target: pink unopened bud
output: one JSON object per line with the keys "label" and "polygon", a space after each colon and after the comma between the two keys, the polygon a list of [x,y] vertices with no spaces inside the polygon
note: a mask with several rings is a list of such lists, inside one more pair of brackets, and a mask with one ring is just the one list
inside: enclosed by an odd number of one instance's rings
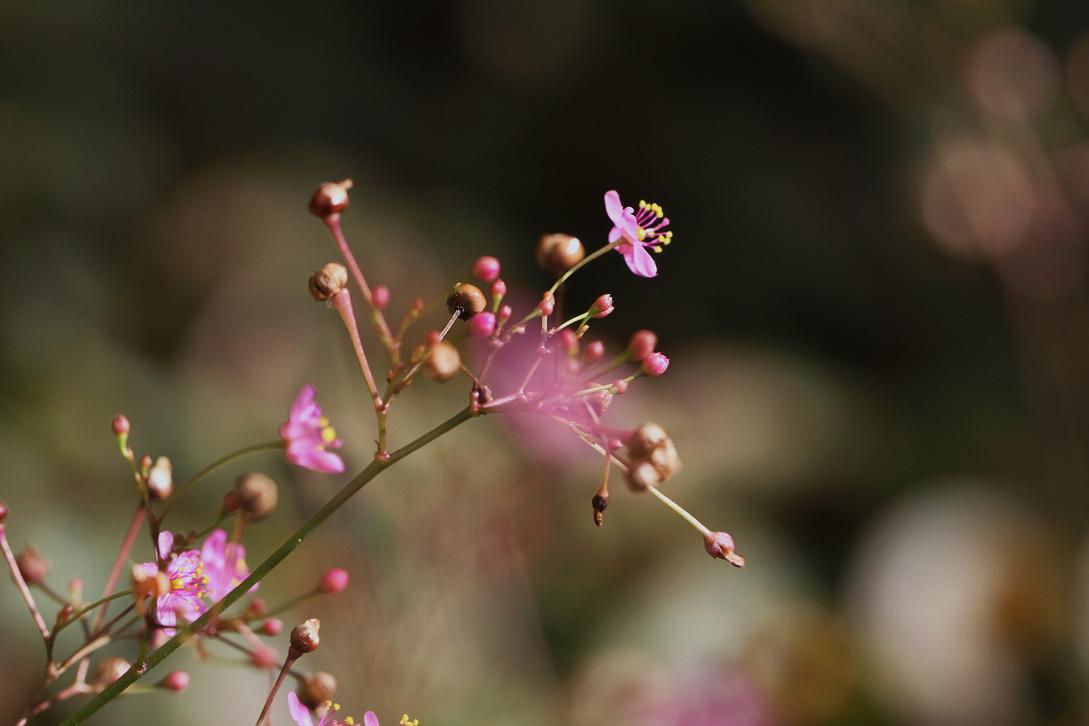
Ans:
{"label": "pink unopened bud", "polygon": [[390,293],[389,288],[384,285],[379,285],[372,290],[372,303],[375,309],[380,311],[386,308],[390,301]]}
{"label": "pink unopened bud", "polygon": [[507,284],[501,279],[496,279],[491,285],[490,292],[493,298],[501,298],[507,294]]}
{"label": "pink unopened bud", "polygon": [[603,342],[599,340],[594,340],[587,345],[585,351],[585,358],[588,363],[595,362],[603,357],[605,350]]}
{"label": "pink unopened bud", "polygon": [[429,330],[426,336],[427,346],[434,346],[441,342],[439,331],[431,329],[433,330]]}
{"label": "pink unopened bud", "polygon": [[260,627],[260,632],[265,635],[274,637],[280,634],[283,628],[283,621],[276,618],[269,618],[262,623]]}
{"label": "pink unopened bud", "polygon": [[421,297],[417,297],[413,302],[412,307],[412,312],[419,313],[423,311],[426,306],[425,300]]}
{"label": "pink unopened bud", "polygon": [[613,312],[614,308],[613,297],[609,294],[603,294],[596,299],[591,307],[591,317],[598,318],[604,318]]}
{"label": "pink unopened bud", "polygon": [[741,568],[745,566],[745,558],[734,551],[734,540],[728,533],[719,531],[705,537],[705,549],[712,557],[725,560],[735,567]]}
{"label": "pink unopened bud", "polygon": [[322,577],[319,583],[319,589],[322,593],[329,594],[338,594],[344,591],[347,587],[349,583],[349,573],[344,568],[335,568],[327,571]]}
{"label": "pink unopened bud", "polygon": [[507,305],[502,305],[498,312],[498,318],[500,322],[504,322],[510,319],[513,312],[511,306]]}
{"label": "pink unopened bud", "polygon": [[482,312],[470,318],[468,326],[470,334],[476,337],[488,337],[493,333],[496,327],[496,319],[495,315],[489,312]]}
{"label": "pink unopened bud", "polygon": [[577,337],[573,331],[569,328],[565,328],[559,335],[559,342],[561,347],[568,355],[573,356],[577,355],[579,348],[579,342]]}
{"label": "pink unopened bud", "polygon": [[555,298],[547,292],[538,305],[537,308],[543,316],[549,316],[554,312],[555,306]]}
{"label": "pink unopened bud", "polygon": [[616,379],[611,384],[616,394],[621,394],[625,393],[628,388],[629,382],[624,379]]}
{"label": "pink unopened bud", "polygon": [[42,583],[50,570],[53,563],[34,548],[28,545],[17,555],[16,560],[19,570],[26,583],[33,585]]}
{"label": "pink unopened bud", "polygon": [[658,341],[658,337],[653,331],[647,330],[639,330],[633,334],[629,343],[628,350],[631,359],[635,361],[642,361],[655,350]]}
{"label": "pink unopened bud", "polygon": [[263,598],[259,597],[253,597],[247,606],[244,614],[247,619],[255,619],[263,617],[268,611],[267,605]]}
{"label": "pink unopened bud", "polygon": [[491,282],[496,280],[500,273],[500,263],[498,259],[492,256],[481,256],[475,262],[472,269],[473,275],[479,280],[483,282]]}
{"label": "pink unopened bud", "polygon": [[157,685],[162,688],[178,693],[185,691],[189,687],[190,677],[186,671],[177,670],[166,675]]}
{"label": "pink unopened bud", "polygon": [[0,500],[0,525],[2,525],[5,521],[9,511],[8,507],[4,501]]}
{"label": "pink unopened bud", "polygon": [[270,647],[262,645],[253,651],[249,658],[251,665],[264,670],[269,670],[275,668],[279,665],[279,657],[276,651]]}
{"label": "pink unopened bud", "polygon": [[669,358],[660,352],[654,352],[644,358],[642,364],[642,369],[645,374],[652,377],[660,376],[666,371],[669,365]]}
{"label": "pink unopened bud", "polygon": [[119,414],[113,419],[111,428],[115,436],[120,436],[129,434],[130,430],[130,421],[123,415]]}

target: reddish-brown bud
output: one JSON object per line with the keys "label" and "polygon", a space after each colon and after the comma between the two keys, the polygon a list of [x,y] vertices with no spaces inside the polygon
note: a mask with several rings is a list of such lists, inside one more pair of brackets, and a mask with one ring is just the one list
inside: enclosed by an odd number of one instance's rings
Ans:
{"label": "reddish-brown bud", "polygon": [[543,296],[537,307],[538,311],[544,316],[546,317],[552,314],[555,309],[555,297],[550,293],[546,292]]}
{"label": "reddish-brown bud", "polygon": [[283,626],[283,621],[277,618],[270,618],[264,621],[263,621],[260,627],[260,632],[267,636],[273,637],[278,635],[282,632]]}
{"label": "reddish-brown bud", "polygon": [[585,255],[585,249],[581,241],[570,235],[559,233],[542,235],[538,243],[536,253],[536,258],[540,267],[546,271],[558,275],[564,273],[584,259]]}
{"label": "reddish-brown bud", "polygon": [[320,641],[319,635],[320,623],[319,619],[311,618],[301,624],[294,627],[291,632],[290,641],[291,649],[298,655],[313,652],[318,648]]}
{"label": "reddish-brown bud", "polygon": [[296,693],[300,700],[307,708],[314,709],[331,700],[335,694],[337,686],[337,680],[330,674],[325,672],[305,673],[301,683]]}
{"label": "reddish-brown bud", "polygon": [[349,204],[348,190],[353,186],[351,179],[346,179],[340,182],[324,182],[313,193],[308,206],[310,212],[316,216],[323,219],[342,212]]}
{"label": "reddish-brown bud", "polygon": [[113,419],[111,428],[115,436],[120,436],[130,434],[130,422],[124,415],[119,414]]}
{"label": "reddish-brown bud", "polygon": [[15,558],[20,572],[26,583],[33,585],[42,583],[50,570],[53,563],[28,544]]}
{"label": "reddish-brown bud", "polygon": [[631,359],[638,362],[643,360],[649,355],[654,352],[658,342],[658,337],[653,331],[647,330],[638,330],[632,336],[628,348]]}
{"label": "reddish-brown bud", "polygon": [[252,598],[244,612],[244,617],[248,620],[258,619],[264,616],[268,611],[267,605],[263,598],[259,597]]}
{"label": "reddish-brown bud", "polygon": [[735,567],[741,568],[745,566],[745,558],[735,552],[734,547],[735,547],[733,538],[728,533],[719,531],[706,536],[704,540],[706,550],[712,557],[725,560]]}
{"label": "reddish-brown bud", "polygon": [[660,485],[680,470],[682,465],[674,444],[662,427],[653,423],[646,423],[639,427],[627,442],[629,465],[626,479],[630,487],[636,491],[641,491],[650,486]]}
{"label": "reddish-brown bud", "polygon": [[593,517],[596,526],[602,527],[604,514],[607,508],[609,495],[607,490],[600,491],[594,495],[592,499]]}
{"label": "reddish-brown bud", "polygon": [[427,377],[438,382],[447,382],[459,374],[461,362],[457,348],[445,341],[440,341],[431,347],[427,354],[422,368]]}
{"label": "reddish-brown bud", "polygon": [[311,295],[316,301],[322,302],[327,301],[346,287],[348,280],[347,271],[344,266],[334,262],[329,262],[319,270],[313,272],[308,279],[308,288]]}
{"label": "reddish-brown bud", "polygon": [[3,525],[6,520],[9,511],[8,507],[4,501],[0,500],[0,525]]}
{"label": "reddish-brown bud", "polygon": [[157,686],[176,693],[184,692],[188,687],[190,680],[189,674],[185,671],[177,670],[166,675],[157,685]]}
{"label": "reddish-brown bud", "polygon": [[334,568],[327,571],[320,580],[318,589],[323,593],[328,594],[338,594],[344,591],[347,587],[349,583],[349,573],[344,568]]}
{"label": "reddish-brown bud", "polygon": [[468,320],[485,309],[487,303],[486,298],[482,291],[474,285],[466,283],[456,283],[447,299],[447,307],[451,314],[458,314],[461,319]]}
{"label": "reddish-brown bud", "polygon": [[276,484],[270,477],[258,472],[252,472],[240,476],[235,483],[235,491],[238,495],[241,509],[251,521],[261,521],[275,510],[278,502],[278,489]]}

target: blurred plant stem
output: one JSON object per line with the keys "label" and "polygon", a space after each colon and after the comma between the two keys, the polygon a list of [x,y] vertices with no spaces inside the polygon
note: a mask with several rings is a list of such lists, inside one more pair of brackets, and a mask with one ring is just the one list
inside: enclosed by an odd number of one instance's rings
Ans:
{"label": "blurred plant stem", "polygon": [[73,726],[80,724],[122,693],[145,674],[157,665],[239,599],[298,547],[308,536],[353,495],[388,467],[471,418],[473,415],[468,408],[461,411],[407,445],[391,453],[387,461],[374,460],[348,483],[265,560],[253,570],[251,574],[199,618],[184,628],[180,628],[176,635],[142,661],[135,664],[121,677],[63,722],[62,726]]}

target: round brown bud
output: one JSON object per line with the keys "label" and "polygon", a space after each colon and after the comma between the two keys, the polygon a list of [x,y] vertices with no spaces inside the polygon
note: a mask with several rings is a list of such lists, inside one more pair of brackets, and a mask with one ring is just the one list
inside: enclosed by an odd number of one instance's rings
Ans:
{"label": "round brown bud", "polygon": [[290,636],[290,645],[292,650],[299,654],[309,653],[314,651],[318,648],[320,641],[319,636],[320,620],[312,618],[292,629]]}
{"label": "round brown bud", "polygon": [[296,693],[302,703],[310,709],[314,709],[332,699],[336,692],[337,684],[336,678],[327,672],[305,673],[303,679]]}
{"label": "round brown bud", "polygon": [[92,681],[96,685],[103,686],[107,686],[115,682],[129,670],[131,666],[129,662],[122,658],[118,657],[110,657],[101,661],[96,667]]}
{"label": "round brown bud", "polygon": [[460,370],[460,356],[456,347],[446,341],[440,341],[431,347],[426,356],[423,366],[424,373],[429,378],[438,382],[445,382],[454,378]]}
{"label": "round brown bud", "polygon": [[663,427],[655,423],[644,423],[636,430],[627,444],[631,456],[638,459],[648,459],[653,451],[662,446],[669,440],[669,436]]}
{"label": "round brown bud", "polygon": [[258,472],[252,472],[240,476],[235,483],[235,490],[237,494],[241,509],[251,521],[260,521],[274,511],[278,502],[278,489],[276,483],[266,475]]}
{"label": "round brown bud", "polygon": [[351,179],[346,179],[340,182],[324,182],[313,193],[308,206],[310,212],[316,216],[323,219],[343,211],[349,204],[348,190],[353,186]]}
{"label": "round brown bud", "polygon": [[674,444],[662,426],[652,423],[645,423],[636,430],[627,443],[629,466],[626,481],[633,490],[641,491],[650,486],[656,486],[664,482],[680,470],[682,465]]}
{"label": "round brown bud", "polygon": [[9,511],[6,503],[0,500],[0,525],[2,525],[5,521]]}
{"label": "round brown bud", "polygon": [[159,500],[166,500],[173,494],[172,464],[168,457],[160,456],[149,471],[147,478],[147,484],[148,492],[152,499]]}
{"label": "round brown bud", "polygon": [[471,284],[465,283],[457,283],[453,287],[451,292],[447,299],[447,307],[451,314],[458,313],[461,319],[468,320],[485,309],[487,302],[485,296],[479,288]]}
{"label": "round brown bud", "polygon": [[130,422],[124,415],[119,414],[112,420],[111,429],[115,436],[120,436],[130,434]]}
{"label": "round brown bud", "polygon": [[536,258],[539,266],[546,271],[558,275],[567,271],[580,262],[585,256],[585,249],[580,240],[570,235],[559,233],[542,235],[537,245]]}
{"label": "round brown bud", "polygon": [[19,570],[25,582],[32,585],[42,583],[50,570],[52,563],[34,548],[28,545],[17,555],[16,560]]}
{"label": "round brown bud", "polygon": [[310,275],[308,282],[308,288],[312,296],[316,301],[323,302],[328,300],[347,286],[348,278],[346,268],[338,263],[330,262]]}

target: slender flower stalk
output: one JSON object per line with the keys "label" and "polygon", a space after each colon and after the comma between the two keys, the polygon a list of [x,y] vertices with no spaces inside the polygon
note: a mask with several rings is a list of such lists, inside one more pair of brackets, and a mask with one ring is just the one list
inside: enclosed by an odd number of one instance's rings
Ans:
{"label": "slender flower stalk", "polygon": [[[142,502],[137,505],[132,519],[124,537],[107,580],[103,593],[104,597],[110,596],[119,581],[121,574],[128,559],[137,536],[145,518],[146,509]],[[101,627],[106,617],[108,606],[98,612],[92,629],[96,630]]]}
{"label": "slender flower stalk", "polygon": [[50,641],[50,632],[29,588],[22,575],[6,537],[4,522],[0,522],[0,547],[12,578],[20,592],[27,607],[47,647]]}

